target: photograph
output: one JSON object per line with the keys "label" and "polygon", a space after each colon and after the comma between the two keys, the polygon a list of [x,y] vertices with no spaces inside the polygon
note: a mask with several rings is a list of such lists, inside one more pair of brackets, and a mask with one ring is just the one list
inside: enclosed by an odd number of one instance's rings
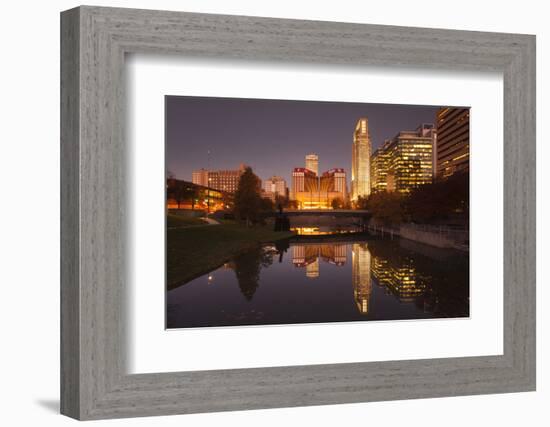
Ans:
{"label": "photograph", "polygon": [[470,108],[461,106],[428,106],[290,100],[173,96],[165,96],[166,225],[166,329],[184,328],[469,317],[469,170]]}

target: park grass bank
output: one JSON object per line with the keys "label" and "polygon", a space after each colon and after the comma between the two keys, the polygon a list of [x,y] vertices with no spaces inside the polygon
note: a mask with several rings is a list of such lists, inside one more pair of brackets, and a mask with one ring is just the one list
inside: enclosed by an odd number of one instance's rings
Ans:
{"label": "park grass bank", "polygon": [[225,222],[219,225],[175,228],[167,228],[167,288],[171,289],[209,272],[226,262],[236,255],[264,243],[272,243],[294,236],[292,232],[274,232],[271,227],[261,226],[256,226],[248,228],[243,225],[233,222]]}
{"label": "park grass bank", "polygon": [[178,228],[194,226],[199,225],[207,225],[208,223],[202,218],[198,217],[194,217],[179,215],[168,214],[167,217],[167,224],[166,224],[168,228]]}

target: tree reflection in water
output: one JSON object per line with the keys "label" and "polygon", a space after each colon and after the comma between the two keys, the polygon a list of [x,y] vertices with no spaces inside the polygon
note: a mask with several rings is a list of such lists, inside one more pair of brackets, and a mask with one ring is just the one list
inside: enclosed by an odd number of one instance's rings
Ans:
{"label": "tree reflection in water", "polygon": [[269,247],[263,247],[259,246],[235,256],[229,266],[234,270],[242,295],[249,301],[251,301],[259,285],[260,276],[260,272],[263,267],[267,267],[273,263],[273,248]]}
{"label": "tree reflection in water", "polygon": [[289,240],[285,239],[284,240],[280,240],[275,243],[275,248],[279,256],[279,258],[278,262],[282,264],[283,258],[283,254],[286,253],[290,246]]}

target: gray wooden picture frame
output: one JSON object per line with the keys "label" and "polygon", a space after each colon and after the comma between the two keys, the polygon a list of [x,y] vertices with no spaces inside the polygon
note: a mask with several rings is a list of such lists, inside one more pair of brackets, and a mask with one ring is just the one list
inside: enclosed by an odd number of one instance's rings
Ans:
{"label": "gray wooden picture frame", "polygon": [[[535,36],[234,16],[82,6],[61,13],[61,413],[81,420],[236,410],[525,391],[535,390]],[[126,374],[125,278],[127,273],[125,210],[126,167],[124,62],[126,53],[176,54],[189,56],[275,60],[325,64],[424,67],[453,70],[486,70],[504,73],[504,260],[503,355],[436,359],[145,374]]]}

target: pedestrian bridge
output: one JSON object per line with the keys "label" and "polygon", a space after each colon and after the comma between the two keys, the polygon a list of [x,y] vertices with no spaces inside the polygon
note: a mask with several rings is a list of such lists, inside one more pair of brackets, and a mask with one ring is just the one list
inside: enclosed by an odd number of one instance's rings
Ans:
{"label": "pedestrian bridge", "polygon": [[281,218],[287,218],[290,228],[309,227],[332,227],[336,228],[347,227],[365,227],[368,223],[371,216],[370,212],[366,210],[338,209],[305,209],[301,210],[285,209],[281,215],[278,211],[270,216],[274,216],[278,222]]}

